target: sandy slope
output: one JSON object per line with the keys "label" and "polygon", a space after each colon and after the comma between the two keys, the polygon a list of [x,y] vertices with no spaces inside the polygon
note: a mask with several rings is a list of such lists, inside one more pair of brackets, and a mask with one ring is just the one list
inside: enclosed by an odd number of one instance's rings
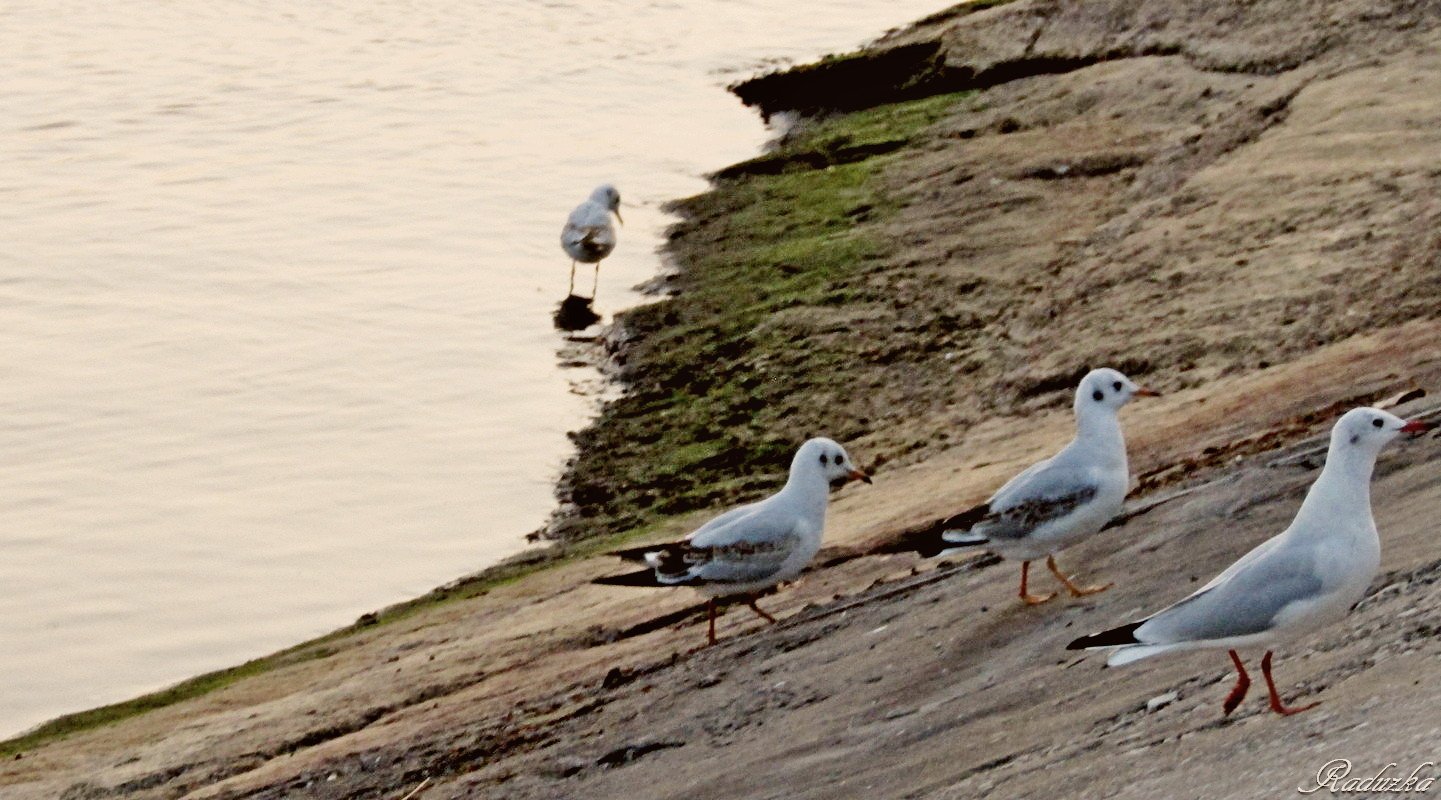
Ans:
{"label": "sandy slope", "polygon": [[[870,278],[896,298],[893,307],[847,318],[872,343],[911,342],[898,320],[946,311],[958,328],[930,360],[907,361],[874,396],[877,428],[851,449],[911,453],[881,469],[875,487],[847,487],[834,502],[828,565],[766,602],[786,619],[772,630],[738,610],[723,617],[721,646],[695,652],[704,635],[686,592],[629,592],[585,583],[616,565],[593,558],[336,641],[334,652],[117,725],[51,744],[0,765],[0,797],[9,798],[400,797],[429,777],[421,797],[954,797],[1009,796],[1252,797],[1288,793],[1333,756],[1373,768],[1434,758],[1441,553],[1434,544],[1441,493],[1441,440],[1429,437],[1387,454],[1374,491],[1386,571],[1356,615],[1278,661],[1285,691],[1319,696],[1321,708],[1289,721],[1263,714],[1255,697],[1230,721],[1219,718],[1228,665],[1217,655],[1175,657],[1108,672],[1061,649],[1071,638],[1181,596],[1288,521],[1315,466],[1268,467],[1276,449],[1321,433],[1339,411],[1413,385],[1441,387],[1441,205],[1441,52],[1437,9],[1421,3],[1018,3],[962,19],[941,17],[890,42],[940,41],[946,63],[983,74],[988,65],[1074,58],[1063,71],[997,84],[940,123],[886,176],[906,206],[885,225],[899,252]],[[879,543],[982,498],[1015,470],[1063,442],[1071,426],[1058,389],[1080,365],[1122,359],[1169,393],[1124,411],[1136,471],[1149,494],[1205,485],[1065,555],[1063,563],[1088,578],[1119,581],[1113,592],[1028,610],[1014,604],[1014,565],[938,570],[907,555],[865,555]],[[1171,690],[1179,699],[1149,714],[1144,703]],[[948,431],[948,446],[906,447]],[[796,320],[821,329],[835,320]]]}

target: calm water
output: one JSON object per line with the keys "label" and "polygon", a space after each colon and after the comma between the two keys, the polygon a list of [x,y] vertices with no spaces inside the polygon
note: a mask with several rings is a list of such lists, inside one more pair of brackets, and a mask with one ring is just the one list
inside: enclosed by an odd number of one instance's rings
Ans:
{"label": "calm water", "polygon": [[556,242],[563,216],[600,181],[615,180],[626,203],[621,245],[603,267],[599,307],[612,311],[638,300],[628,288],[656,273],[664,200],[702,191],[701,173],[755,154],[767,131],[720,87],[773,58],[803,59],[850,46],[943,4],[935,0],[696,0],[283,2],[279,0],[123,4],[10,0],[0,7],[0,476],[0,736],[56,715],[133,695],[325,632],[375,607],[415,595],[517,550],[552,508],[552,484],[569,450],[565,432],[583,425],[594,404],[594,373],[559,368],[549,313],[564,291],[568,264]]}

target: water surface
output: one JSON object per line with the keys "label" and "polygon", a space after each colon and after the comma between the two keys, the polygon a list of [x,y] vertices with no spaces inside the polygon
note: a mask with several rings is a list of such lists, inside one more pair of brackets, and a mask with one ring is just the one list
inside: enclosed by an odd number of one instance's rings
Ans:
{"label": "water surface", "polygon": [[568,263],[556,243],[564,215],[600,181],[614,180],[627,203],[621,245],[602,269],[599,308],[612,311],[640,299],[630,288],[657,272],[663,201],[704,190],[700,174],[754,154],[768,134],[721,86],[775,59],[803,59],[850,46],[936,7],[936,0],[555,1],[181,2],[126,4],[9,0],[0,18],[0,454],[0,736],[53,716],[123,698],[280,648],[489,564],[518,549],[553,507],[552,485],[569,451],[565,433],[584,424],[594,407],[592,371],[559,368],[549,314],[564,292]]}

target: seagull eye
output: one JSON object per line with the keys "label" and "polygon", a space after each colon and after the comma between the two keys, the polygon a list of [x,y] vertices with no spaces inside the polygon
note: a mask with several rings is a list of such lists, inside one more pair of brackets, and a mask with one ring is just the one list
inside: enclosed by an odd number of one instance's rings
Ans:
{"label": "seagull eye", "polygon": [[1104,399],[1104,395],[1101,390],[1094,391],[1092,396],[1095,401],[1101,401]]}
{"label": "seagull eye", "polygon": [[1378,429],[1383,427],[1383,420],[1379,418],[1375,418],[1377,419],[1373,419],[1373,427],[1378,428]]}
{"label": "seagull eye", "polygon": [[1119,380],[1113,383],[1113,391],[1120,392],[1122,388],[1122,384]]}

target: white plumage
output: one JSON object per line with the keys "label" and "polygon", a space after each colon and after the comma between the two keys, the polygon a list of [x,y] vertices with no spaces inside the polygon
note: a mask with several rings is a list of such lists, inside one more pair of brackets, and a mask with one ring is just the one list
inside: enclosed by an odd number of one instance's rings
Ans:
{"label": "white plumage", "polygon": [[623,223],[619,211],[620,195],[613,185],[605,184],[596,188],[589,197],[571,212],[562,230],[560,239],[562,248],[572,259],[570,293],[573,294],[576,262],[596,264],[592,298],[598,286],[598,275],[599,263],[613,251],[617,242],[616,230],[611,221],[612,214]]}
{"label": "white plumage", "polygon": [[828,438],[813,438],[804,443],[793,457],[785,487],[764,500],[727,511],[698,528],[682,541],[618,551],[612,554],[646,563],[651,569],[642,572],[599,579],[600,584],[636,586],[690,586],[710,598],[710,640],[714,642],[714,597],[749,596],[748,605],[764,618],[775,621],[755,604],[754,595],[799,575],[821,547],[831,483],[840,480],[858,479],[869,482],[869,478],[854,466],[844,448]]}
{"label": "white plumage", "polygon": [[1102,368],[1089,372],[1078,384],[1074,402],[1077,431],[1075,438],[1055,456],[1031,466],[1006,483],[983,506],[952,518],[970,526],[942,531],[939,543],[929,548],[943,554],[965,547],[981,546],[1007,558],[1022,560],[1020,597],[1031,605],[1051,599],[1055,594],[1031,595],[1028,590],[1028,562],[1046,556],[1048,567],[1074,596],[1091,594],[1109,587],[1078,587],[1055,565],[1054,554],[1097,533],[1121,510],[1130,483],[1126,447],[1118,416],[1119,409],[1136,396],[1153,396],[1157,393],[1138,386],[1115,369]]}
{"label": "white plumage", "polygon": [[1191,596],[1140,621],[1073,641],[1069,649],[1115,647],[1107,664],[1117,666],[1167,652],[1200,649],[1229,649],[1241,677],[1223,707],[1228,714],[1240,701],[1250,683],[1236,649],[1252,647],[1268,648],[1262,666],[1271,694],[1271,709],[1287,715],[1310,707],[1288,708],[1280,700],[1269,671],[1272,646],[1342,619],[1363,596],[1379,566],[1380,542],[1370,506],[1370,477],[1380,449],[1402,433],[1426,430],[1422,423],[1405,421],[1377,408],[1357,408],[1344,415],[1333,428],[1325,466],[1308,493],[1291,525],[1284,532],[1260,544]]}

